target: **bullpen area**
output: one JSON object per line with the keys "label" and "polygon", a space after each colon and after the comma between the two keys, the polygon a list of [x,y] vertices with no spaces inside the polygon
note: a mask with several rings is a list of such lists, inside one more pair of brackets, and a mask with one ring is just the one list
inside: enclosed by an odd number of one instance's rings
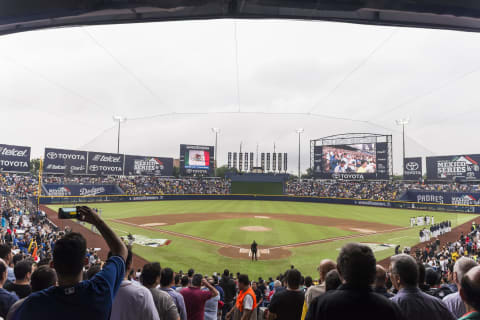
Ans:
{"label": "bullpen area", "polygon": [[[335,259],[342,245],[349,242],[362,242],[372,247],[379,261],[392,255],[396,246],[411,247],[419,243],[419,227],[410,228],[410,217],[433,215],[436,223],[447,220],[451,220],[452,228],[468,222],[478,216],[471,214],[463,214],[344,205],[294,202],[231,200],[172,201],[106,203],[88,204],[102,211],[101,215],[118,234],[128,240],[128,234],[133,235],[133,248],[135,253],[149,261],[159,261],[162,265],[186,272],[190,267],[201,273],[222,272],[225,267],[234,272],[241,270],[254,277],[270,277],[283,272],[293,265],[306,275],[315,275],[317,266],[320,260],[326,258]],[[258,261],[252,263],[249,248],[254,239],[259,245]],[[50,209],[57,210],[60,206],[50,205]]]}

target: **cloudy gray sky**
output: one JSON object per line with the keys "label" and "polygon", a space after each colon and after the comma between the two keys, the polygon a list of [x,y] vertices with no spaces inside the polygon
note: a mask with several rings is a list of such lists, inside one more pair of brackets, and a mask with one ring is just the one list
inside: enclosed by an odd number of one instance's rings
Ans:
{"label": "cloudy gray sky", "polygon": [[390,133],[394,135],[395,172],[400,170],[401,135],[394,119],[410,117],[407,129],[407,156],[480,152],[475,136],[479,122],[480,34],[451,31],[370,26],[325,22],[220,20],[172,22],[65,28],[20,33],[0,37],[0,143],[32,146],[33,156],[41,156],[45,146],[111,152],[116,151],[116,135],[112,115],[117,114],[128,118],[122,125],[121,153],[178,157],[180,143],[214,144],[213,126],[220,128],[219,145],[219,162],[225,164],[228,151],[237,151],[241,141],[245,150],[254,152],[258,142],[260,151],[271,152],[275,141],[278,152],[289,152],[289,171],[296,171],[299,140],[294,130],[299,127],[306,129],[302,138],[302,168],[309,167],[309,139],[349,132]]}

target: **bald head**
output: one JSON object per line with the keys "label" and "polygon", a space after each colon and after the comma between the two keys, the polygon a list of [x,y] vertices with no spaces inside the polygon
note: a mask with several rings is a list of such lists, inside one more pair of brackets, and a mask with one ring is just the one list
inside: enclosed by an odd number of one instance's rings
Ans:
{"label": "bald head", "polygon": [[474,311],[480,311],[480,266],[476,266],[469,271],[464,276],[461,281],[460,295],[467,307],[467,312]]}
{"label": "bald head", "polygon": [[375,286],[378,287],[384,287],[386,282],[386,270],[380,265],[376,265],[376,269]]}
{"label": "bald head", "polygon": [[327,259],[325,259],[321,261],[319,266],[318,269],[320,277],[321,282],[324,282],[327,274],[330,271],[336,269],[337,265],[336,264],[333,260]]}

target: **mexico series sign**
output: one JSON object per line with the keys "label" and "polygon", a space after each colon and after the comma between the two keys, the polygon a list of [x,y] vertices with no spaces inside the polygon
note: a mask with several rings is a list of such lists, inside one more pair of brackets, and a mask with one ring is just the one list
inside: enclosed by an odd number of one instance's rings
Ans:
{"label": "mexico series sign", "polygon": [[427,178],[434,180],[453,180],[456,178],[463,178],[469,180],[473,180],[480,179],[480,155],[456,155],[452,156],[444,156],[428,157],[426,158],[427,166]]}

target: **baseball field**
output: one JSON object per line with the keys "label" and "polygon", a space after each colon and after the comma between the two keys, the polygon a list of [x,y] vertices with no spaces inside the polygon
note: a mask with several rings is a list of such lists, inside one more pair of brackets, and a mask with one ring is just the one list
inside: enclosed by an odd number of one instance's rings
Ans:
{"label": "baseball field", "polygon": [[[433,212],[345,205],[294,202],[231,200],[197,200],[195,201],[174,201],[107,203],[90,204],[91,207],[101,209],[102,217],[120,236],[125,237],[130,233],[136,238],[133,247],[135,253],[149,261],[159,261],[162,266],[185,271],[192,267],[197,272],[208,274],[222,271],[227,268],[234,272],[240,271],[255,277],[270,277],[283,272],[293,265],[306,275],[316,275],[316,267],[322,258],[336,258],[342,245],[349,242],[362,242],[372,247],[378,260],[391,256],[396,245],[413,246],[419,242],[418,233],[420,227],[410,228],[410,217],[427,215],[434,216],[435,222],[450,220],[453,227],[474,219],[478,215]],[[259,245],[259,261],[251,262],[248,247],[254,239]],[[59,206],[51,205],[50,209],[57,210]]]}

